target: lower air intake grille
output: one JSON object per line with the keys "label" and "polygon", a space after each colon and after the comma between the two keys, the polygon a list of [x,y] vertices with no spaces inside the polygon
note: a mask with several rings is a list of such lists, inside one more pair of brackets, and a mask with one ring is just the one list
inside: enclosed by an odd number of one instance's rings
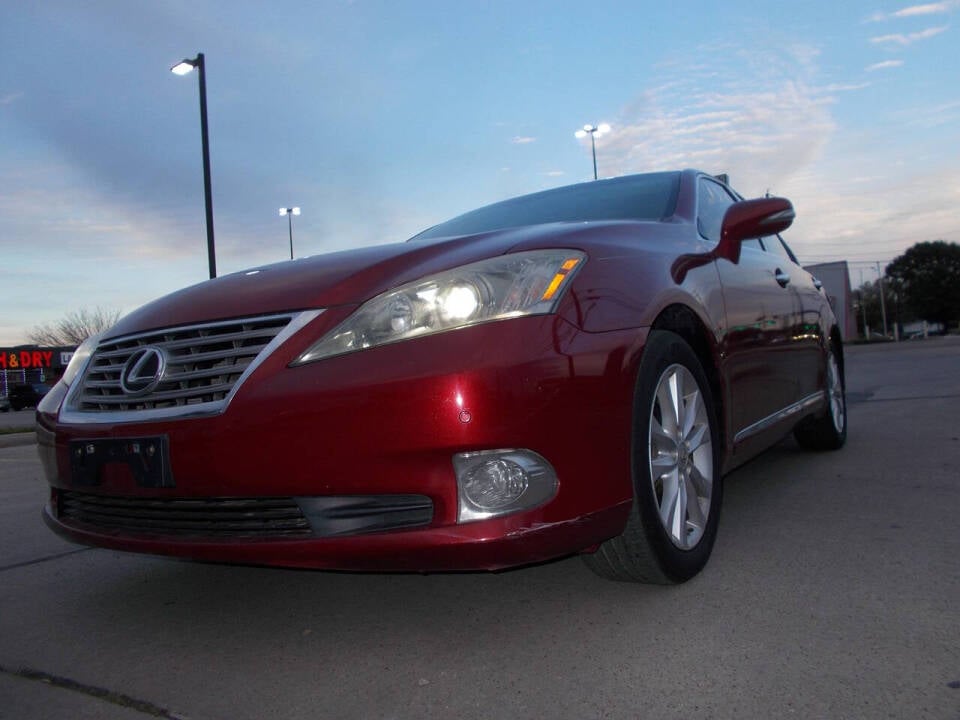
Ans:
{"label": "lower air intake grille", "polygon": [[191,537],[208,540],[239,538],[259,539],[347,536],[427,526],[433,521],[433,501],[424,495],[388,495],[249,498],[175,498],[165,499],[109,496],[61,490],[57,494],[58,515],[61,520],[78,523],[102,532],[114,532],[131,535]]}
{"label": "lower air intake grille", "polygon": [[127,534],[162,536],[192,536],[207,539],[251,538],[256,539],[284,538],[312,536],[311,526],[293,498],[238,498],[160,499],[105,496],[67,491],[60,491],[58,505],[60,518],[109,532],[115,531]]}

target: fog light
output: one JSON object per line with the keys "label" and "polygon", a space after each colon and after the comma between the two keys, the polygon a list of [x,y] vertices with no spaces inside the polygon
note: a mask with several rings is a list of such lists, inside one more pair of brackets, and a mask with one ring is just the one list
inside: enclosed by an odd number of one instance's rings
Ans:
{"label": "fog light", "polygon": [[490,518],[525,510],[541,505],[555,495],[557,487],[557,479],[555,471],[546,459],[532,451],[520,449],[507,449],[456,454],[453,461],[457,479],[459,500],[458,523]]}
{"label": "fog light", "polygon": [[481,510],[496,510],[514,503],[527,489],[529,485],[527,474],[520,465],[512,461],[498,458],[487,460],[466,472],[463,478],[463,489],[465,498]]}

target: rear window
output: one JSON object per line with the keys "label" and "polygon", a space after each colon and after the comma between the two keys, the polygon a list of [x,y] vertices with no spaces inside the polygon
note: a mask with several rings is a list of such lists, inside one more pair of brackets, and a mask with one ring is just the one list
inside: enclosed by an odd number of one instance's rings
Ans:
{"label": "rear window", "polygon": [[435,226],[415,236],[413,240],[480,233],[499,229],[558,222],[578,222],[612,220],[641,220],[658,221],[674,214],[681,175],[675,171],[624,177],[563,187],[499,202],[467,213]]}

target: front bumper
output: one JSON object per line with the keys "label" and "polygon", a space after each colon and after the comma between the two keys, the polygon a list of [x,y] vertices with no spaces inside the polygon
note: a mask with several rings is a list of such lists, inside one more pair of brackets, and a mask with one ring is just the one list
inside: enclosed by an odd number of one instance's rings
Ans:
{"label": "front bumper", "polygon": [[[583,550],[621,532],[632,502],[630,463],[630,422],[635,367],[646,336],[642,330],[589,334],[552,315],[491,323],[333,358],[295,368],[287,367],[308,339],[291,338],[255,370],[220,415],[146,422],[61,424],[53,410],[38,415],[40,448],[52,494],[43,516],[55,531],[77,542],[116,549],[226,562],[363,570],[438,570],[495,569],[540,561]],[[421,526],[332,536],[225,537],[203,531],[171,534],[164,529],[108,527],[62,512],[62,497],[71,493],[106,498],[157,500],[418,496],[428,498],[433,512]],[[544,456],[558,472],[558,491],[552,499],[537,508],[493,519],[457,523],[457,488],[452,459],[456,453],[524,447]],[[169,483],[145,483],[123,462],[105,464],[94,479],[79,480],[70,460],[79,441],[132,440],[162,437],[168,446]]]}

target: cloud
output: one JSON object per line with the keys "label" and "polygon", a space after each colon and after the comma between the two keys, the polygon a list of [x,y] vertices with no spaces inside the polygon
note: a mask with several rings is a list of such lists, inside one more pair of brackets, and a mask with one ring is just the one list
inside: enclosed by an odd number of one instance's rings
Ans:
{"label": "cloud", "polygon": [[841,92],[849,92],[864,89],[871,86],[871,83],[865,82],[866,83],[848,84],[833,84],[826,86],[823,90],[828,93]]}
{"label": "cloud", "polygon": [[804,170],[816,161],[837,128],[829,108],[836,100],[829,94],[860,86],[817,86],[816,81],[815,52],[770,51],[727,55],[732,66],[729,73],[721,65],[706,69],[680,64],[672,69],[673,76],[683,78],[647,91],[622,110],[610,134],[597,140],[598,165],[605,176],[694,166],[709,172],[729,172],[736,187],[758,193]]}
{"label": "cloud", "polygon": [[[914,169],[895,165],[897,157],[918,154],[924,147],[924,133],[910,134],[908,150],[893,143],[890,152],[877,152],[877,137],[864,138],[862,129],[843,128],[833,111],[845,92],[859,90],[861,85],[819,82],[815,54],[767,51],[741,54],[718,52],[710,56],[728,59],[738,72],[721,64],[709,69],[678,61],[669,66],[671,80],[636,96],[612,121],[613,132],[597,141],[598,165],[603,176],[694,166],[708,172],[729,172],[733,185],[747,197],[759,196],[766,190],[792,199],[799,217],[785,237],[803,261],[847,259],[855,261],[890,259],[918,239],[959,239],[957,201],[960,196],[960,173],[948,158],[933,158]],[[923,114],[945,120],[960,114],[960,102],[948,99]]]}
{"label": "cloud", "polygon": [[528,144],[536,142],[537,138],[533,137],[525,136],[516,136],[510,141],[514,144]]}
{"label": "cloud", "polygon": [[866,72],[871,72],[886,69],[904,66],[904,61],[900,60],[889,60],[873,64],[865,68]]}
{"label": "cloud", "polygon": [[895,34],[891,34],[870,38],[870,42],[874,44],[894,44],[902,46],[907,46],[917,41],[927,39],[943,33],[948,29],[947,26],[939,26],[912,33],[906,34],[899,33]]}
{"label": "cloud", "polygon": [[915,242],[940,238],[955,242],[958,238],[955,204],[960,175],[957,170],[944,163],[942,167],[928,167],[919,172],[882,172],[859,183],[856,192],[851,192],[850,183],[840,172],[830,172],[832,165],[804,175],[776,188],[777,193],[790,198],[797,210],[797,221],[785,237],[803,263],[827,260],[888,261]]}
{"label": "cloud", "polygon": [[947,13],[960,4],[957,0],[948,0],[940,2],[916,5],[906,7],[891,13],[878,12],[870,16],[869,21],[874,22],[879,22],[888,20]]}
{"label": "cloud", "polygon": [[938,3],[932,3],[907,7],[893,13],[892,15],[897,18],[946,13],[956,6],[957,2],[940,2]]}
{"label": "cloud", "polygon": [[927,129],[944,126],[956,126],[960,121],[960,99],[940,104],[929,106],[916,106],[895,112],[892,117],[907,126],[913,128]]}

